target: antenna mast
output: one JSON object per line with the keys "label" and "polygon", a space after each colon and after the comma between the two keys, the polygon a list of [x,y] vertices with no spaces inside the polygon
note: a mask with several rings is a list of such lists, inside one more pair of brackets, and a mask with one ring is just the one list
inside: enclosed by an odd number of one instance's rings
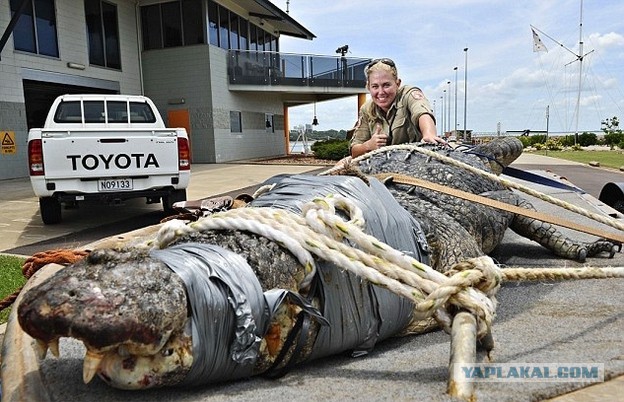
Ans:
{"label": "antenna mast", "polygon": [[584,54],[583,51],[582,20],[583,6],[583,1],[580,0],[580,12],[579,35],[579,52],[576,53],[561,43],[542,31],[531,25],[531,27],[553,41],[566,50],[574,55],[576,59],[566,64],[566,66],[576,61],[579,61],[578,91],[577,95],[575,123],[575,145],[577,144],[578,138],[578,131],[580,111],[580,101],[582,86],[582,64],[584,57],[593,52],[595,50],[592,50]]}
{"label": "antenna mast", "polygon": [[578,55],[579,67],[578,88],[576,110],[575,137],[575,145],[577,144],[579,135],[578,130],[579,125],[580,109],[580,101],[582,85],[582,73],[583,59],[585,55],[583,53],[582,25],[583,2],[582,0],[580,2],[580,11],[579,34],[579,51]]}

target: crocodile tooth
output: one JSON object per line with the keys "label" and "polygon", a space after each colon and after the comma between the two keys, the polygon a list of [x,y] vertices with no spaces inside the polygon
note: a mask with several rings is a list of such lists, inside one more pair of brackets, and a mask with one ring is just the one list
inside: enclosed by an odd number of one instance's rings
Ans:
{"label": "crocodile tooth", "polygon": [[58,338],[53,340],[49,343],[49,349],[53,355],[57,358],[60,356],[59,347],[59,340]]}
{"label": "crocodile tooth", "polygon": [[83,364],[83,380],[85,384],[89,383],[93,378],[97,372],[98,369],[104,356],[105,355],[87,349]]}
{"label": "crocodile tooth", "polygon": [[48,343],[44,341],[36,339],[34,345],[33,343],[33,348],[35,352],[35,353],[39,360],[43,360],[46,356],[48,348]]}

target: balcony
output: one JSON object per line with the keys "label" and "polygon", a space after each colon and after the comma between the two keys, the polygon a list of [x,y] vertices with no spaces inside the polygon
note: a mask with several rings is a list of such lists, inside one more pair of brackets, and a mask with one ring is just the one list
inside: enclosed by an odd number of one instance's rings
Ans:
{"label": "balcony", "polygon": [[345,94],[355,94],[364,92],[366,81],[364,70],[370,59],[352,58],[341,56],[327,56],[292,54],[272,52],[261,52],[237,50],[228,50],[228,77],[231,90],[236,90],[236,86],[251,86],[274,87],[273,90],[285,90],[287,86],[291,90],[295,87],[302,87],[300,92],[314,93],[320,90]]}

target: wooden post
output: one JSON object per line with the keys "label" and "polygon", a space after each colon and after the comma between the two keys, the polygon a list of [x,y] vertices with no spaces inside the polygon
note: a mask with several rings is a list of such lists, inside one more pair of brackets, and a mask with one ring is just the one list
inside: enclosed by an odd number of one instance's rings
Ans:
{"label": "wooden post", "polygon": [[450,396],[467,401],[474,401],[474,382],[469,381],[465,378],[459,376],[464,372],[453,367],[456,365],[471,365],[476,363],[476,319],[471,313],[463,311],[455,315],[452,323],[451,332],[451,348],[449,370],[449,377],[447,391]]}

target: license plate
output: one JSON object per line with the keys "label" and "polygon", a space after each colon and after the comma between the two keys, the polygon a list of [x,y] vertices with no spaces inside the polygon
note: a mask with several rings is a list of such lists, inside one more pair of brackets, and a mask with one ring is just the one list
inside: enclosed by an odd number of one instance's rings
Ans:
{"label": "license plate", "polygon": [[113,191],[122,191],[133,190],[133,180],[126,178],[121,178],[117,179],[102,179],[98,181],[98,191],[102,192]]}

